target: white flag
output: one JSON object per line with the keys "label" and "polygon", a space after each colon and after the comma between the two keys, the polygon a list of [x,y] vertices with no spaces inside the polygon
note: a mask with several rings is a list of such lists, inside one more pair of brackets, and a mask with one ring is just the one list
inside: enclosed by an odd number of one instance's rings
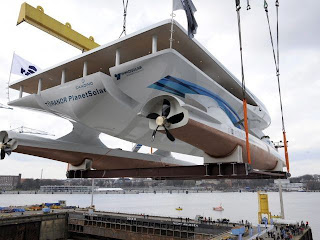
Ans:
{"label": "white flag", "polygon": [[13,56],[12,64],[11,73],[23,76],[28,76],[42,69],[40,69],[40,68],[26,60],[15,54]]}

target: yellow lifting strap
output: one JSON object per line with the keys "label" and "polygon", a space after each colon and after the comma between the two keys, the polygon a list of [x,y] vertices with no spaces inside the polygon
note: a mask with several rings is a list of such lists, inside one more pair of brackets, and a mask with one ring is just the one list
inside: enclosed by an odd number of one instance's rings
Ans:
{"label": "yellow lifting strap", "polygon": [[86,51],[90,50],[99,46],[94,40],[95,39],[91,36],[88,38],[77,32],[72,29],[70,23],[63,24],[51,17],[45,14],[43,8],[39,6],[35,8],[25,2],[21,6],[21,7],[17,24],[18,25],[24,21],[40,29],[73,46],[81,50],[82,51]]}

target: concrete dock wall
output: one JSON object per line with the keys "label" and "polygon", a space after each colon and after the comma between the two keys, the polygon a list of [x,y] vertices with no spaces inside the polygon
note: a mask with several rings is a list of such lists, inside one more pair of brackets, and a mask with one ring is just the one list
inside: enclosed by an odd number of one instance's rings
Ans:
{"label": "concrete dock wall", "polygon": [[308,228],[301,238],[298,240],[313,240],[312,232],[311,228]]}
{"label": "concrete dock wall", "polygon": [[0,217],[0,240],[50,240],[67,239],[68,234],[67,227],[67,213],[52,213],[44,214],[40,212],[40,214],[24,215],[9,215],[5,217]]}
{"label": "concrete dock wall", "polygon": [[66,218],[58,219],[49,220],[41,222],[40,233],[40,235],[39,240],[47,240],[66,239],[67,237],[67,220]]}
{"label": "concrete dock wall", "polygon": [[0,240],[38,240],[40,235],[40,222],[26,222],[28,223],[14,224],[0,226]]}

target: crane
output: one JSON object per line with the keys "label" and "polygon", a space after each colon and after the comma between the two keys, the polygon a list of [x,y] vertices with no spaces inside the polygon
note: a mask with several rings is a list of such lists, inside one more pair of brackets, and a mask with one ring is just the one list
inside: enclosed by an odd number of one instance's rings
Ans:
{"label": "crane", "polygon": [[95,42],[93,37],[91,36],[88,38],[79,33],[72,29],[71,24],[67,22],[64,24],[45,14],[44,10],[41,6],[37,6],[37,8],[32,7],[32,6],[25,2],[21,6],[21,7],[17,23],[17,25],[21,24],[22,22],[26,22],[40,29],[61,40],[83,51],[88,51],[101,45]]}

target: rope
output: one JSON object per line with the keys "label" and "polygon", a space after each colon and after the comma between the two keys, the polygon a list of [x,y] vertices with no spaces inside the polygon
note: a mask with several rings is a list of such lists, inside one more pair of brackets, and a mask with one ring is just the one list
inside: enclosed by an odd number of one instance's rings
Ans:
{"label": "rope", "polygon": [[278,0],[276,1],[277,23],[277,54],[276,56],[275,50],[272,33],[270,23],[268,11],[268,5],[266,0],[264,0],[264,6],[266,14],[268,25],[270,38],[273,54],[274,61],[276,70],[276,74],[278,83],[278,89],[280,101],[280,105],[282,122],[282,130],[285,131],[284,117],[283,110],[282,97],[281,93],[280,80],[279,60],[279,26],[278,21],[279,23],[278,16],[278,10],[279,4]]}
{"label": "rope", "polygon": [[275,7],[276,5],[276,9],[277,25],[277,76],[279,92],[280,102],[281,111],[282,123],[282,128],[283,132],[285,132],[285,128],[284,117],[283,109],[282,98],[280,86],[280,75],[279,58],[279,24],[279,14],[278,12],[279,4],[278,0],[276,0]]}
{"label": "rope", "polygon": [[250,10],[251,8],[249,0],[247,0],[247,10]]}
{"label": "rope", "polygon": [[275,4],[276,8],[276,12],[277,24],[276,22],[277,26],[276,24],[277,32],[277,56],[278,70],[279,72],[279,10],[278,12],[279,8],[279,2],[280,1],[276,0]]}
{"label": "rope", "polygon": [[123,17],[124,17],[123,20],[123,30],[120,35],[119,38],[124,34],[125,36],[126,34],[126,20],[127,12],[128,2],[129,0],[126,1],[126,4],[125,1],[126,0],[123,0],[123,10],[124,8]]}
{"label": "rope", "polygon": [[244,122],[246,139],[246,143],[247,159],[249,164],[251,164],[250,146],[249,141],[248,125],[247,110],[246,90],[245,83],[244,67],[243,58],[242,40],[241,33],[241,24],[240,11],[241,7],[240,4],[240,0],[235,0],[236,4],[237,17],[238,23],[239,42],[240,48],[241,68],[242,82],[242,86],[243,102]]}
{"label": "rope", "polygon": [[268,25],[270,37],[273,53],[273,56],[276,69],[277,74],[277,76],[279,72],[278,69],[278,65],[276,57],[274,45],[272,33],[270,23],[268,11],[268,5],[266,1],[267,0],[264,0],[264,7],[266,14]]}
{"label": "rope", "polygon": [[280,70],[279,59],[280,61],[279,54],[280,50],[279,49],[279,0],[276,0],[275,4],[276,8],[276,27],[277,39],[276,37],[277,43],[277,54],[275,53],[275,49],[273,41],[272,31],[271,30],[269,17],[268,10],[268,4],[266,0],[264,0],[264,6],[266,14],[268,25],[269,30],[270,38],[273,54],[274,61],[276,70],[277,81],[278,85],[278,89],[280,105],[281,115],[282,124],[282,128],[284,143],[285,152],[285,156],[287,167],[288,173],[289,171],[289,160],[287,146],[286,134],[285,127],[284,118],[283,107],[281,90],[280,79]]}
{"label": "rope", "polygon": [[244,69],[242,45],[241,28],[240,10],[241,8],[240,4],[240,0],[236,0],[236,9],[237,13],[238,27],[239,40],[240,50],[241,66],[242,84],[242,89],[243,99],[246,99],[245,78],[244,73]]}

